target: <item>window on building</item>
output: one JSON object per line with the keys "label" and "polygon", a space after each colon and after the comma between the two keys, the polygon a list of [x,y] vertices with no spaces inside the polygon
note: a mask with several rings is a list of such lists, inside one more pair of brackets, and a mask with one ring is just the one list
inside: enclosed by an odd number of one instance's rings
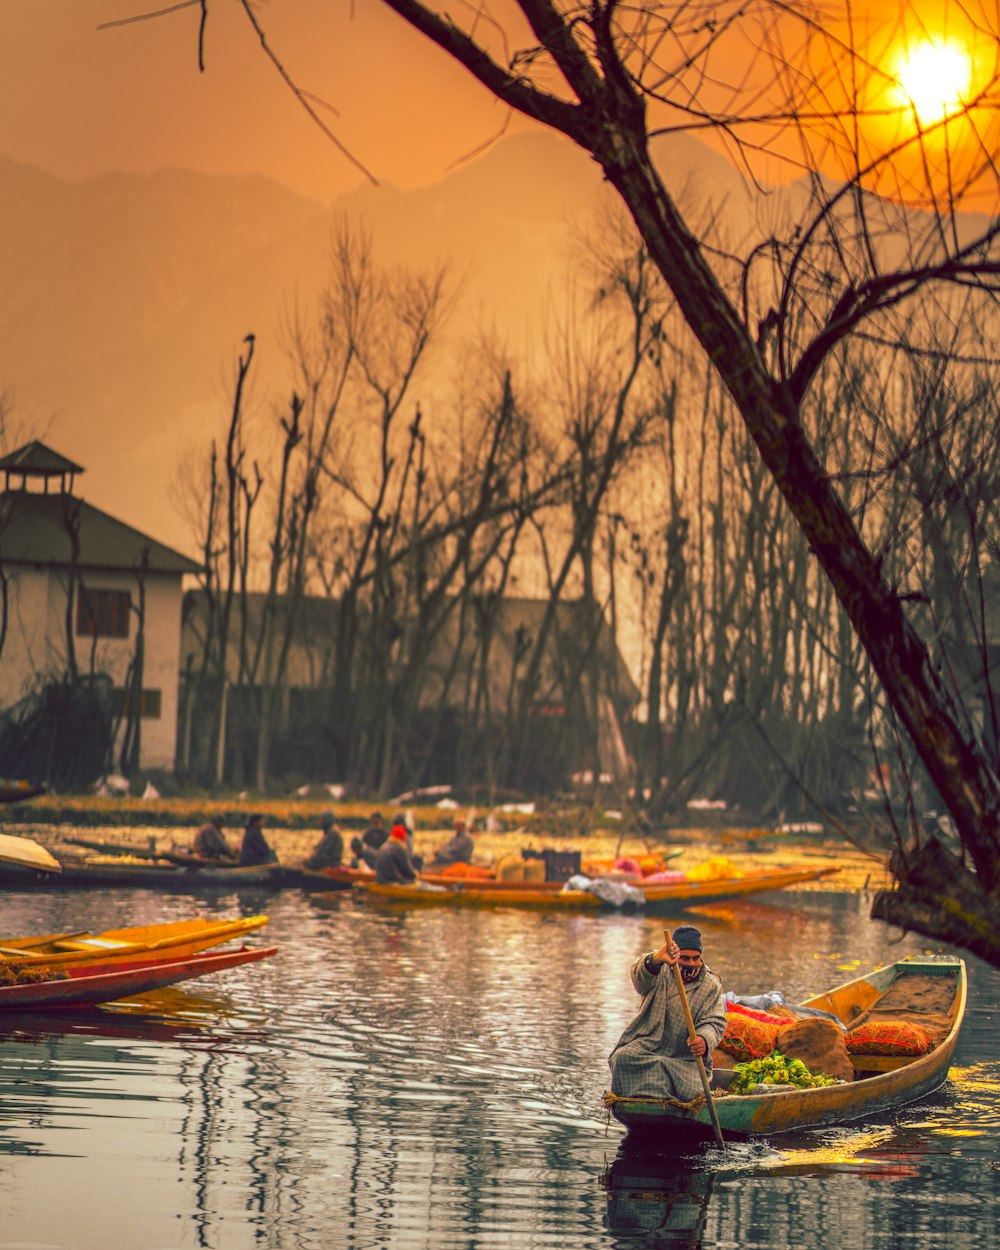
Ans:
{"label": "window on building", "polygon": [[124,638],[129,637],[130,595],[128,591],[97,589],[81,587],[77,599],[77,618],[76,631],[78,636]]}
{"label": "window on building", "polygon": [[[160,689],[150,689],[142,689],[140,705],[140,717],[144,719],[161,719],[162,693]],[[113,714],[117,716],[124,715],[128,693],[125,688],[114,688],[112,692],[112,706]]]}

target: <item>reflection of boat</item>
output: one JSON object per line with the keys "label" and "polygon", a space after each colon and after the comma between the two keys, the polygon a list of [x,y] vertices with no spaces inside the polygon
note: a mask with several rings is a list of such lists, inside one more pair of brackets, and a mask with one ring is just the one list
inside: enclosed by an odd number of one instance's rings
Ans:
{"label": "reflection of boat", "polygon": [[215,921],[196,919],[108,930],[97,934],[81,933],[0,939],[0,957],[17,966],[33,965],[58,966],[84,965],[96,962],[106,965],[136,964],[153,956],[161,960],[177,960],[243,936],[265,925],[268,921],[266,915]]}
{"label": "reflection of boat", "polygon": [[[949,957],[911,958],[881,968],[803,1003],[834,1015],[850,1028],[870,1018],[905,1018],[903,1003],[910,988],[937,990],[947,1005],[933,1015],[920,1014],[919,1020],[930,1031],[934,1045],[927,1054],[915,1056],[851,1055],[855,1080],[820,1088],[800,1089],[760,1096],[719,1094],[714,1101],[723,1134],[771,1134],[850,1121],[881,1114],[925,1096],[944,1082],[962,1023],[966,999],[965,962]],[[605,1102],[616,1119],[635,1131],[668,1135],[687,1131],[702,1135],[712,1133],[711,1121],[702,1097],[684,1105],[660,1099],[622,1098],[606,1093]],[[733,1074],[715,1069],[712,1085],[721,1090]]]}
{"label": "reflection of boat", "polygon": [[641,1234],[656,1234],[656,1245],[668,1245],[674,1250],[697,1250],[702,1244],[713,1181],[713,1174],[679,1160],[676,1153],[665,1154],[637,1148],[631,1138],[625,1138],[615,1158],[600,1177],[600,1182],[607,1195],[606,1223],[609,1233],[632,1237]]}
{"label": "reflection of boat", "polygon": [[0,863],[0,886],[9,890],[87,888],[149,888],[181,893],[199,892],[204,889],[276,889],[292,888],[329,891],[336,888],[325,875],[287,865],[275,864],[253,867],[216,867],[210,866],[117,862],[77,863],[63,860],[60,873],[51,875],[15,865]]}
{"label": "reflection of boat", "polygon": [[0,986],[0,1009],[33,1010],[95,1004],[132,996],[270,957],[276,953],[276,946],[219,953],[201,953],[182,960],[166,962],[158,960],[144,967],[120,967],[98,972],[90,968],[77,969],[65,979],[4,986]]}
{"label": "reflection of boat", "polygon": [[[431,883],[425,877],[422,885],[380,885],[370,881],[355,881],[355,889],[363,895],[395,902],[422,905],[496,906],[579,911],[617,910],[622,906],[637,907],[634,901],[617,904],[589,890],[569,890],[558,883],[509,883],[435,877]],[[781,889],[828,875],[837,869],[771,871],[712,881],[653,884],[637,887],[645,897],[645,903],[639,902],[638,907],[649,914],[691,906],[712,901]],[[432,883],[436,888],[425,888]]]}

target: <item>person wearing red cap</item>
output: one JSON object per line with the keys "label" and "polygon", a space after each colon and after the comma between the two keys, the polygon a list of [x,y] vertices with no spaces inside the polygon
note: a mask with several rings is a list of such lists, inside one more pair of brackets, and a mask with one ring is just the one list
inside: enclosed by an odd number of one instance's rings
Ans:
{"label": "person wearing red cap", "polygon": [[[642,997],[641,1007],[609,1056],[612,1092],[621,1097],[671,1098],[687,1102],[704,1092],[695,1057],[700,1055],[710,1076],[712,1052],[721,1040],[727,1024],[721,979],[702,962],[702,933],[692,926],[681,926],[656,950],[638,958],[629,970],[633,986]],[[664,965],[671,969],[679,964],[697,1035],[690,1041],[679,988],[675,976],[661,974]]]}
{"label": "person wearing red cap", "polygon": [[403,823],[395,823],[392,828],[389,837],[378,850],[374,865],[377,884],[408,884],[416,881],[417,873],[407,848],[408,831]]}

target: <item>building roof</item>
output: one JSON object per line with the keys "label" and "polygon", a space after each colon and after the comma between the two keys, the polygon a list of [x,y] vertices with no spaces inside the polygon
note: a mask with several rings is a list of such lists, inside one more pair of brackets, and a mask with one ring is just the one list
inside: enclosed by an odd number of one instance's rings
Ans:
{"label": "building roof", "polygon": [[46,477],[82,473],[84,469],[39,441],[35,440],[1,458],[0,459],[0,470],[11,473]]}
{"label": "building roof", "polygon": [[81,571],[117,571],[192,574],[201,570],[196,562],[69,493],[45,494],[20,490],[0,491],[0,564],[69,568],[73,562],[71,534],[75,527],[80,538],[76,566]]}

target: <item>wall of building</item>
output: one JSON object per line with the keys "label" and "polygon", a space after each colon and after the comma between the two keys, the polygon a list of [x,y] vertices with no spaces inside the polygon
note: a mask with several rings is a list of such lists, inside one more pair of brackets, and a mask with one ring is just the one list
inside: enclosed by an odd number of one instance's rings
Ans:
{"label": "wall of building", "polygon": [[[9,706],[25,696],[42,679],[60,675],[67,671],[65,615],[68,575],[60,571],[6,567],[8,583],[8,628],[0,663],[0,706]],[[147,574],[145,599],[146,613],[143,688],[150,693],[147,711],[156,713],[142,717],[140,767],[173,771],[175,759],[180,641],[181,578],[177,575]],[[74,645],[79,672],[105,673],[115,687],[123,687],[135,650],[137,618],[135,611],[129,613],[128,637],[120,638],[80,636],[74,618]],[[139,596],[137,580],[126,573],[87,574],[84,580],[90,590],[127,590],[135,606]]]}

